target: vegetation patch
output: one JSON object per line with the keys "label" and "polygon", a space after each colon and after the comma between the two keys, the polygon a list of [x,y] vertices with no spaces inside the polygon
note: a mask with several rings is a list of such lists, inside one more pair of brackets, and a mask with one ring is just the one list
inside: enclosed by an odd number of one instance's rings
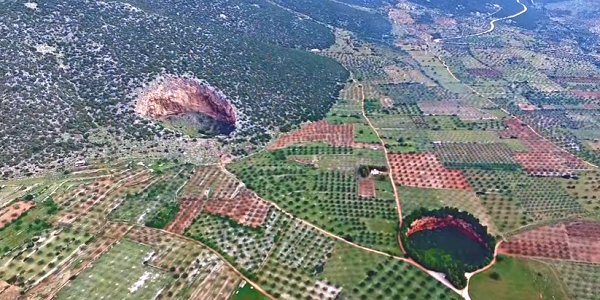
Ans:
{"label": "vegetation patch", "polygon": [[482,273],[476,275],[470,280],[469,289],[469,293],[472,300],[502,300],[525,299],[554,299],[556,300],[567,299],[566,295],[561,290],[561,283],[550,266],[544,263],[532,260],[521,258],[503,256],[499,256],[496,263],[488,270]]}
{"label": "vegetation patch", "polygon": [[407,254],[426,268],[446,274],[446,278],[455,286],[460,289],[466,286],[467,280],[464,274],[478,269],[488,264],[493,258],[495,239],[488,233],[487,228],[481,225],[478,219],[469,213],[460,211],[455,208],[446,207],[435,210],[418,209],[405,218],[401,229],[401,239]]}

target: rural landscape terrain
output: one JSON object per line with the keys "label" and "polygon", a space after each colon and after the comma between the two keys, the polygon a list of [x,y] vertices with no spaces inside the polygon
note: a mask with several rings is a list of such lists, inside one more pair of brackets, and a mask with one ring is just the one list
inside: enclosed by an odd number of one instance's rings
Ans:
{"label": "rural landscape terrain", "polygon": [[117,299],[288,300],[600,300],[600,2],[577,0],[135,0],[0,0],[0,223],[0,300],[30,299],[89,300]]}

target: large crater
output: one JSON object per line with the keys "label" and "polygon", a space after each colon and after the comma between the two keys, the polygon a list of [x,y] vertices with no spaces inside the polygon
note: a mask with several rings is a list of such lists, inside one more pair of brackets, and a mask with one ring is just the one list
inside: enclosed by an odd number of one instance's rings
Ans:
{"label": "large crater", "polygon": [[407,254],[426,268],[435,271],[444,273],[449,282],[459,289],[466,287],[466,281],[465,273],[474,271],[490,263],[493,258],[495,243],[495,238],[488,233],[486,227],[481,225],[478,219],[469,213],[454,208],[446,207],[434,210],[419,209],[404,218],[400,234],[404,248]]}
{"label": "large crater", "polygon": [[170,76],[158,79],[141,92],[135,104],[135,110],[138,114],[150,118],[165,121],[172,126],[185,131],[190,135],[201,134],[205,135],[228,134],[235,130],[236,118],[236,113],[223,92],[205,82],[192,78]]}

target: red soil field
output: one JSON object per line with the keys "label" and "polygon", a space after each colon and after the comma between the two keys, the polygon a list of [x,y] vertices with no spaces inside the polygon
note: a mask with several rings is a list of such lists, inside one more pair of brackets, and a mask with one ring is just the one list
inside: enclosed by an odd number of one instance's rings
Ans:
{"label": "red soil field", "polygon": [[10,300],[17,299],[20,295],[19,288],[15,286],[11,285],[6,282],[2,280],[0,280],[0,300]]}
{"label": "red soil field", "polygon": [[486,247],[486,244],[482,238],[482,237],[477,234],[470,224],[463,220],[452,216],[446,216],[445,218],[433,217],[425,217],[414,221],[410,226],[407,232],[407,237],[409,237],[413,234],[425,230],[433,230],[437,229],[450,227],[460,232],[460,233]]}
{"label": "red soil field", "polygon": [[538,110],[538,107],[536,105],[528,104],[518,104],[519,109],[523,111],[531,111]]}
{"label": "red soil field", "polygon": [[357,180],[358,188],[358,194],[360,197],[367,198],[373,198],[376,196],[375,185],[373,179],[367,178],[361,178]]}
{"label": "red soil field", "polygon": [[499,253],[525,256],[551,258],[581,262],[594,263],[600,263],[600,223],[591,221],[573,221],[571,222],[545,226],[521,233],[514,236],[500,246]]}
{"label": "red soil field", "polygon": [[178,234],[182,234],[186,228],[190,226],[193,221],[203,208],[204,201],[197,199],[190,199],[186,198],[181,200],[180,207],[179,211],[175,218],[164,228],[164,230]]}
{"label": "red soil field", "polygon": [[35,203],[31,201],[19,201],[12,204],[0,210],[0,228],[2,228],[9,223],[15,220],[20,216],[35,206]]}
{"label": "red soil field", "polygon": [[443,165],[433,153],[419,153],[415,154],[390,154],[389,159],[391,164],[394,181],[397,184],[416,187],[456,189],[471,190],[470,186],[460,170],[447,169]]}
{"label": "red soil field", "polygon": [[435,23],[439,25],[456,25],[457,23],[457,21],[455,19],[446,17],[441,17],[443,18],[439,18],[435,19]]}
{"label": "red soil field", "polygon": [[600,91],[573,91],[573,94],[579,97],[585,98],[598,99],[600,98]]}
{"label": "red soil field", "polygon": [[231,219],[242,225],[249,226],[256,228],[261,226],[266,218],[270,207],[270,204],[259,197],[248,189],[244,189],[231,199],[212,199],[207,202],[205,207],[205,211],[211,214],[218,215],[222,217],[226,217]]}
{"label": "red soil field", "polygon": [[596,77],[584,77],[567,76],[563,77],[553,77],[551,78],[559,82],[583,83],[600,83],[600,78]]}
{"label": "red soil field", "polygon": [[354,128],[352,124],[347,124],[337,125],[331,124],[325,121],[320,121],[305,125],[300,129],[287,134],[281,137],[267,147],[269,150],[284,148],[287,146],[294,144],[312,142],[324,142],[334,146],[342,146],[351,147],[354,143]]}
{"label": "red soil field", "polygon": [[588,167],[582,160],[570,153],[564,151],[545,139],[536,134],[533,130],[516,119],[513,118],[504,120],[508,128],[503,131],[498,132],[500,138],[517,138],[530,150],[522,152],[516,152],[514,155],[515,159],[520,163],[528,174],[541,176],[559,176],[572,173],[574,171],[587,169]]}

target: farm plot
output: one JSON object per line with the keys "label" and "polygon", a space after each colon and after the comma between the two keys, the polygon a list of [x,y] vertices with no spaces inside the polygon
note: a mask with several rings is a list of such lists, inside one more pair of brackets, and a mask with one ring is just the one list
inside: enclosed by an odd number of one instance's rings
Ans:
{"label": "farm plot", "polygon": [[7,279],[8,283],[21,287],[30,287],[59,265],[89,240],[89,236],[85,237],[78,231],[67,228],[58,228],[53,231],[45,234],[33,240],[28,245],[24,245],[19,248],[0,258],[0,276]]}
{"label": "farm plot", "polygon": [[561,186],[588,211],[600,216],[600,172],[596,171],[591,171],[580,174],[577,179],[564,179],[560,178],[556,179]]}
{"label": "farm plot", "polygon": [[564,218],[569,216],[580,215],[585,212],[580,204],[568,195],[566,191],[551,178],[537,177],[531,177],[518,172],[500,171],[466,170],[466,176],[469,181],[498,225],[501,231],[509,231],[531,223]]}
{"label": "farm plot", "polygon": [[63,208],[57,217],[58,223],[70,224],[75,220],[80,217],[87,214],[95,206],[103,202],[105,206],[112,204],[121,200],[114,197],[114,193],[126,188],[128,186],[142,186],[153,177],[148,170],[128,170],[112,178],[94,182],[86,186],[84,190],[78,192],[73,198],[63,198],[58,201]]}
{"label": "farm plot", "polygon": [[390,83],[394,84],[405,83],[419,83],[423,84],[427,86],[433,87],[437,86],[437,84],[417,70],[399,67],[395,65],[384,66],[383,69],[384,71],[390,79]]}
{"label": "farm plot", "polygon": [[474,143],[485,143],[500,142],[497,134],[493,131],[462,130],[428,130],[427,133],[429,140],[436,142],[451,142]]}
{"label": "farm plot", "polygon": [[507,242],[501,244],[499,251],[506,254],[556,259],[596,264],[600,263],[600,223],[593,221],[586,221],[582,220],[545,226],[540,227],[520,233],[509,238]]}
{"label": "farm plot", "polygon": [[5,223],[0,230],[0,250],[3,252],[7,252],[16,247],[20,247],[29,240],[51,227],[51,220],[60,209],[52,199],[48,199],[48,200],[29,209],[26,214],[23,214],[13,221],[9,223]]}
{"label": "farm plot", "polygon": [[462,190],[444,190],[436,189],[401,186],[399,191],[403,214],[407,215],[420,208],[435,209],[445,207],[454,207],[469,212],[479,219],[482,225],[486,226],[491,233],[497,233],[499,232],[492,218],[488,213],[486,208],[483,204],[482,200],[478,198],[475,192]]}
{"label": "farm plot", "polygon": [[[77,251],[65,259],[63,263],[55,267],[54,271],[42,280],[27,291],[27,299],[37,300],[53,298],[56,293],[71,280],[75,278],[81,272],[87,268],[93,262],[126,234],[130,227],[128,224],[109,224],[108,226],[100,228],[96,234],[96,238],[88,242]],[[90,235],[84,232],[84,237]]]}
{"label": "farm plot", "polygon": [[240,225],[233,221],[215,216],[205,213],[201,213],[186,231],[186,235],[203,243],[220,252],[230,259],[232,263],[241,267],[249,271],[256,270],[274,245],[276,236],[280,235],[282,231],[290,220],[279,211],[271,210],[263,226],[260,230]]}
{"label": "farm plot", "polygon": [[206,199],[210,197],[219,198],[231,198],[235,192],[239,184],[236,179],[229,176],[218,168],[213,166],[201,166],[196,169],[191,177],[183,188],[180,198],[183,199],[198,199],[196,200]]}
{"label": "farm plot", "polygon": [[183,166],[166,171],[151,181],[140,190],[133,193],[126,193],[118,206],[112,210],[108,217],[112,220],[119,220],[133,223],[144,224],[148,221],[164,207],[177,202],[177,194],[190,176],[193,168],[191,165],[183,165]]}
{"label": "farm plot", "polygon": [[[170,222],[164,226],[164,230],[178,234],[182,234],[185,230],[187,228],[191,225],[193,221],[202,210],[205,202],[201,200],[193,199],[184,199],[179,203],[179,207],[171,210],[170,211],[176,210],[176,214]],[[161,228],[160,226],[156,226],[156,228]],[[167,212],[170,216],[172,213]]]}
{"label": "farm plot", "polygon": [[228,166],[250,189],[256,191],[261,198],[275,202],[283,209],[324,229],[353,240],[359,244],[395,253],[399,252],[395,231],[376,232],[369,229],[367,221],[383,221],[398,222],[393,194],[376,192],[377,197],[366,200],[358,196],[356,179],[356,175],[345,172],[320,170],[316,168],[287,161],[276,156],[272,153],[265,152]]}
{"label": "farm plot", "polygon": [[503,143],[487,143],[483,144],[477,143],[443,143],[435,145],[435,153],[446,166],[457,168],[471,168],[494,169],[515,170],[519,168],[517,161],[513,157],[513,153],[512,149]]}
{"label": "farm plot", "polygon": [[342,146],[349,147],[353,145],[354,141],[354,126],[351,124],[345,124],[337,125],[331,124],[325,121],[321,121],[317,122],[311,123],[305,125],[300,129],[284,135],[279,138],[267,147],[272,150],[284,148],[290,145],[312,142],[323,142],[335,146]]}
{"label": "farm plot", "polygon": [[132,229],[127,236],[131,240],[151,246],[153,250],[145,259],[145,264],[174,274],[175,280],[161,292],[162,299],[226,299],[235,288],[235,284],[239,278],[219,257],[204,247],[177,235],[172,235],[156,229],[138,226]]}
{"label": "farm plot", "polygon": [[6,207],[0,209],[0,229],[7,225],[9,223],[19,218],[23,214],[35,206],[35,203],[31,201],[18,201],[13,203]]}
{"label": "farm plot", "polygon": [[482,273],[477,274],[471,278],[469,286],[469,294],[472,300],[504,300],[527,299],[550,299],[559,300],[569,299],[563,290],[563,286],[558,275],[550,264],[531,259],[507,256],[499,256],[496,263],[489,269]]}
{"label": "farm plot", "polygon": [[375,185],[373,179],[369,178],[362,178],[358,179],[357,184],[358,195],[363,198],[373,198],[376,196]]}
{"label": "farm plot", "polygon": [[600,265],[595,265],[580,263],[576,263],[561,261],[551,261],[561,275],[560,277],[564,283],[564,284],[571,299],[584,300],[596,300],[600,294]]}
{"label": "farm plot", "polygon": [[464,177],[460,170],[453,170],[445,168],[443,165],[433,153],[419,153],[417,154],[390,154],[389,158],[392,169],[394,181],[396,184],[408,186],[419,187],[454,189],[459,189],[470,190],[469,184]]}
{"label": "farm plot", "polygon": [[361,103],[357,100],[343,100],[346,98],[342,98],[336,102],[328,113],[325,119],[328,123],[334,124],[357,123],[363,123],[363,118],[361,110]]}
{"label": "farm plot", "polygon": [[2,280],[0,280],[0,299],[7,300],[11,300],[16,299],[21,295],[20,292],[19,288],[13,285],[11,285],[6,282]]}
{"label": "farm plot", "polygon": [[[348,173],[354,173],[361,165],[382,167],[386,166],[385,156],[383,150],[369,149],[345,148],[343,149],[352,149],[352,151],[343,151],[347,153],[342,154],[342,151],[339,151],[340,154],[320,154],[298,155],[287,155],[286,158],[289,161],[293,161],[302,164],[312,165],[322,170],[341,171]],[[307,150],[309,151],[303,151],[285,152],[290,153],[318,153],[319,151]]]}
{"label": "farm plot", "polygon": [[158,296],[163,288],[172,281],[172,277],[166,272],[149,267],[144,265],[145,257],[153,251],[150,247],[124,240],[118,243],[96,261],[93,267],[85,270],[66,286],[58,292],[56,299],[135,299],[151,299]]}
{"label": "farm plot", "polygon": [[540,176],[560,176],[581,170],[585,170],[590,168],[587,164],[572,154],[564,151],[545,139],[541,137],[523,123],[515,119],[506,119],[507,129],[498,133],[501,138],[514,139],[519,139],[528,150],[527,152],[519,152],[515,153],[515,158],[522,166],[527,173]]}
{"label": "farm plot", "polygon": [[245,188],[241,188],[238,193],[234,195],[232,199],[212,199],[207,202],[204,209],[207,213],[212,214],[231,219],[239,224],[256,228],[261,226],[265,220],[270,207],[269,203],[263,200],[251,191]]}
{"label": "farm plot", "polygon": [[258,276],[260,284],[275,296],[281,299],[326,299],[331,300],[336,299],[341,289],[325,281],[320,280],[319,276],[323,271],[323,267],[336,242],[332,239],[305,225],[298,221],[293,221],[264,265]]}
{"label": "farm plot", "polygon": [[320,277],[342,289],[339,298],[344,299],[376,299],[389,300],[396,299],[449,300],[457,300],[462,298],[427,274],[407,263],[371,253],[337,242],[332,252],[324,267],[323,272]]}
{"label": "farm plot", "polygon": [[419,102],[418,105],[423,114],[428,115],[437,115],[450,116],[455,115],[463,121],[469,121],[491,119],[496,119],[495,116],[485,111],[478,109],[474,107],[464,105],[459,102],[447,101],[442,102]]}

